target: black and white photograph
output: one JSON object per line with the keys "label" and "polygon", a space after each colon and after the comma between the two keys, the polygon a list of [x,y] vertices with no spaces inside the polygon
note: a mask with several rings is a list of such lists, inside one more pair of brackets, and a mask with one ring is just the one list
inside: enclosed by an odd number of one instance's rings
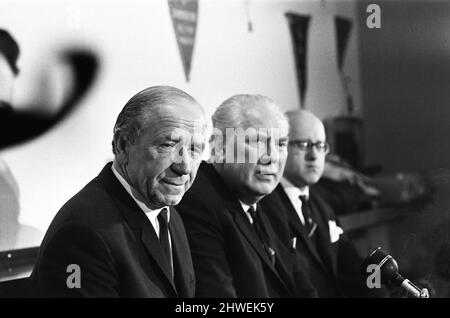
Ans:
{"label": "black and white photograph", "polygon": [[0,5],[0,298],[170,298],[169,307],[160,302],[162,312],[207,314],[227,312],[282,313],[287,307],[312,302],[309,298],[333,299],[374,298],[393,299],[416,298],[450,298],[450,41],[450,1],[446,0],[73,0],[1,0]]}

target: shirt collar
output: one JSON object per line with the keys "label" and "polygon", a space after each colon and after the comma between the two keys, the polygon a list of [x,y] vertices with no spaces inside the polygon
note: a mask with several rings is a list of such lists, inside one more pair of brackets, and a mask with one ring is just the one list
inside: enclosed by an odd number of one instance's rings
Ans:
{"label": "shirt collar", "polygon": [[290,197],[295,197],[297,198],[302,195],[307,197],[308,199],[309,197],[309,186],[306,186],[302,188],[297,187],[290,182],[290,181],[283,177],[281,181],[281,184],[288,195]]}
{"label": "shirt collar", "polygon": [[159,214],[163,209],[167,209],[167,214],[168,222],[170,219],[170,210],[168,206],[153,210],[149,208],[142,202],[135,198],[135,197],[132,192],[131,187],[127,182],[118,172],[115,168],[113,163],[111,167],[113,173],[121,184],[137,204],[143,211],[143,212],[147,214],[148,217],[151,217],[156,219]]}
{"label": "shirt collar", "polygon": [[[239,200],[241,206],[250,223],[253,224],[253,218],[251,214],[249,212],[250,205],[248,205]],[[253,206],[255,213],[256,211],[256,203],[251,205],[252,206]]]}
{"label": "shirt collar", "polygon": [[[242,208],[243,208],[244,212],[247,212],[250,207],[250,205],[248,205],[239,200],[240,203]],[[253,205],[253,207],[256,212],[256,208],[257,204],[256,203],[251,205],[252,207]]]}

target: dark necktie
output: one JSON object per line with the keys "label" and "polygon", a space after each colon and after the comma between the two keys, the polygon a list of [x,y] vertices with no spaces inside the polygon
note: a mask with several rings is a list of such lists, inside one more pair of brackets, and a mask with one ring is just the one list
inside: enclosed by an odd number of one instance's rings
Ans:
{"label": "dark necktie", "polygon": [[271,260],[273,265],[275,265],[275,252],[270,246],[270,240],[268,236],[267,232],[261,219],[260,213],[256,213],[256,212],[253,206],[250,206],[250,207],[247,212],[251,215],[253,222],[253,227],[262,244],[263,249],[265,250]]}
{"label": "dark necktie", "polygon": [[158,215],[159,229],[159,239],[167,261],[170,268],[170,272],[172,279],[173,277],[172,260],[172,256],[171,249],[169,241],[168,214],[167,216],[168,213],[166,208],[163,208]]}
{"label": "dark necktie", "polygon": [[309,202],[309,201],[306,195],[300,195],[299,197],[302,203],[302,207],[301,207],[305,222],[305,229],[306,227],[308,233],[308,237],[313,237],[317,227],[317,223],[315,222]]}

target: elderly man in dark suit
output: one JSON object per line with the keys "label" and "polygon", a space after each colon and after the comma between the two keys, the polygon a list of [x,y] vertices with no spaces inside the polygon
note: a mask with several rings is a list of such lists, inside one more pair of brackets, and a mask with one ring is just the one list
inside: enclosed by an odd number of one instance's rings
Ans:
{"label": "elderly man in dark suit", "polygon": [[213,116],[214,131],[212,141],[213,155],[211,159],[212,164],[202,162],[196,181],[177,207],[185,224],[191,248],[197,283],[196,295],[200,297],[279,297],[314,296],[315,292],[298,263],[292,261],[294,254],[283,246],[274,233],[266,214],[274,211],[263,211],[258,202],[273,190],[281,178],[287,156],[288,132],[288,122],[271,99],[260,95],[236,95],[226,100],[215,112]]}
{"label": "elderly man in dark suit", "polygon": [[363,278],[358,271],[362,261],[351,243],[345,237],[330,206],[322,198],[313,186],[321,177],[324,169],[325,157],[329,150],[329,146],[326,141],[325,129],[320,119],[310,112],[303,110],[294,110],[286,113],[290,124],[288,156],[284,176],[279,185],[273,193],[265,198],[261,204],[266,208],[279,211],[279,213],[267,215],[283,243],[296,249],[302,259],[306,260],[309,268],[308,275],[317,289],[319,297],[333,297],[350,296],[349,291],[364,291]]}
{"label": "elderly man in dark suit", "polygon": [[114,162],[106,165],[100,174],[64,205],[53,220],[44,238],[32,276],[40,296],[61,297],[193,297],[195,288],[195,279],[189,247],[183,223],[173,206],[179,202],[195,178],[205,143],[206,116],[200,106],[191,96],[176,88],[165,86],[158,86],[145,89],[131,98],[120,113],[114,128],[113,146]]}

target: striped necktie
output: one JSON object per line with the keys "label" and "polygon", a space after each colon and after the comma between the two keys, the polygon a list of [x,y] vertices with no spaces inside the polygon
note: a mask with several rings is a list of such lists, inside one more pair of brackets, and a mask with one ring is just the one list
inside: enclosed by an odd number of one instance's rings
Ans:
{"label": "striped necktie", "polygon": [[302,208],[301,206],[302,211],[305,221],[305,226],[307,230],[308,234],[308,238],[309,236],[311,238],[314,234],[317,228],[317,224],[314,219],[307,195],[300,195],[299,197],[302,203]]}

